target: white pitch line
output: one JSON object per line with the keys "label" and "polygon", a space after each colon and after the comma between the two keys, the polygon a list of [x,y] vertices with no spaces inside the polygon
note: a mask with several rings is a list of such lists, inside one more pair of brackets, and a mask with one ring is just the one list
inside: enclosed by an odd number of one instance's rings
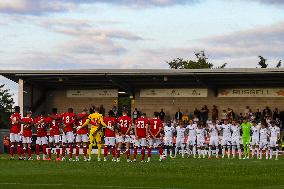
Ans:
{"label": "white pitch line", "polygon": [[[77,185],[63,184],[57,183],[53,184],[43,183],[42,184],[38,183],[7,183],[1,183],[0,181],[0,185],[18,185],[35,186],[58,186],[77,187],[94,188],[120,188],[137,189],[165,189],[167,188],[157,187],[151,187],[135,186],[111,186],[107,185],[103,186],[91,185]],[[173,188],[176,189],[182,189],[180,188]],[[170,189],[169,187],[168,189]]]}

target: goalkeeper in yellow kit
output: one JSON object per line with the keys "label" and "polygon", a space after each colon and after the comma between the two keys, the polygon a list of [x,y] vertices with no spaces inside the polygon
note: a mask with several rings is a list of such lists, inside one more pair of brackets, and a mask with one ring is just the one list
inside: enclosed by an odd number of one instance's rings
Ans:
{"label": "goalkeeper in yellow kit", "polygon": [[101,161],[100,155],[101,157],[102,142],[101,137],[102,139],[103,133],[102,128],[108,126],[104,123],[103,118],[103,117],[99,112],[99,108],[95,107],[95,112],[89,115],[86,121],[82,126],[77,128],[78,129],[80,129],[86,126],[88,126],[89,123],[91,126],[89,137],[90,142],[88,152],[89,157],[88,161],[92,160],[91,159],[92,147],[95,145],[97,145],[98,151],[98,161]]}

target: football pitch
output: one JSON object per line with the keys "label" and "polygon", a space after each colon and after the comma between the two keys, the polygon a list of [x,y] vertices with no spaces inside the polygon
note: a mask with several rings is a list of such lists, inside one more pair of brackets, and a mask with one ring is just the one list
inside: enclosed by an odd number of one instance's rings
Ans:
{"label": "football pitch", "polygon": [[53,189],[76,188],[81,189],[96,188],[157,189],[182,189],[189,188],[208,189],[214,188],[229,189],[233,188],[264,189],[284,189],[284,157],[282,156],[278,161],[272,160],[260,160],[252,159],[248,160],[230,159],[203,159],[183,158],[169,159],[160,163],[157,156],[152,157],[152,161],[148,163],[135,162],[127,163],[124,158],[120,163],[108,161],[109,162],[98,162],[94,160],[90,162],[65,162],[30,161],[6,160],[7,155],[0,155],[0,166],[1,170],[0,175],[0,189],[6,189],[15,188],[28,189],[32,188],[39,189]]}

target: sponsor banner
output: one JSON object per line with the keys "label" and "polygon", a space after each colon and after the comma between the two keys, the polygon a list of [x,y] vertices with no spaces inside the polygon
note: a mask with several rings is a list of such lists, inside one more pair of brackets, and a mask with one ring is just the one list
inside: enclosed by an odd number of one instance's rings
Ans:
{"label": "sponsor banner", "polygon": [[141,89],[140,92],[140,97],[207,97],[208,93],[208,89],[199,88],[183,89],[179,88],[177,89]]}
{"label": "sponsor banner", "polygon": [[284,88],[234,88],[230,89],[219,89],[218,92],[218,97],[284,97]]}
{"label": "sponsor banner", "polygon": [[67,97],[70,98],[86,98],[103,97],[118,97],[118,90],[116,89],[102,89],[100,90],[67,90]]}

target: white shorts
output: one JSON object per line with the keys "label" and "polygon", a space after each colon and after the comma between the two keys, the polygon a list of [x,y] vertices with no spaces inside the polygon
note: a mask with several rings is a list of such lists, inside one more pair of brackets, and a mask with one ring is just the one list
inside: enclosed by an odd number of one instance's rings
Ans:
{"label": "white shorts", "polygon": [[36,142],[36,144],[41,145],[47,145],[48,143],[47,137],[37,137]]}
{"label": "white shorts", "polygon": [[219,138],[217,137],[210,137],[210,140],[209,145],[212,146],[218,146],[219,144]]}
{"label": "white shorts", "polygon": [[21,140],[21,135],[20,134],[10,133],[10,142],[20,142]]}
{"label": "white shorts", "polygon": [[105,145],[108,146],[115,146],[115,140],[116,142],[115,137],[105,137]]}
{"label": "white shorts", "polygon": [[49,143],[56,143],[54,144],[59,143],[60,136],[59,135],[55,135],[53,136],[49,136]]}
{"label": "white shorts", "polygon": [[135,140],[135,146],[138,147],[146,147],[147,146],[146,139],[147,138],[141,138],[137,140]]}
{"label": "white shorts", "polygon": [[152,138],[149,138],[148,140],[149,146],[153,146],[154,148],[160,146],[162,143],[160,138],[157,138],[156,140]]}
{"label": "white shorts", "polygon": [[197,147],[203,147],[205,143],[205,140],[203,139],[198,139],[197,137]]}
{"label": "white shorts", "polygon": [[173,138],[165,137],[164,140],[164,145],[169,146],[173,146]]}
{"label": "white shorts", "polygon": [[130,143],[131,139],[132,138],[128,135],[124,135],[126,136],[117,136],[116,138],[116,142],[119,143]]}
{"label": "white shorts", "polygon": [[270,138],[269,146],[272,147],[277,147],[277,138]]}
{"label": "white shorts", "polygon": [[259,139],[257,138],[252,138],[251,145],[259,145]]}
{"label": "white shorts", "polygon": [[260,140],[259,147],[261,149],[266,149],[268,146],[268,141],[266,140]]}
{"label": "white shorts", "polygon": [[23,135],[22,139],[22,143],[25,144],[31,144],[32,142],[32,141],[31,137],[24,137]]}
{"label": "white shorts", "polygon": [[68,132],[65,134],[64,132],[62,135],[62,142],[65,143],[73,143],[74,141],[74,137],[75,139],[74,134],[73,132]]}
{"label": "white shorts", "polygon": [[240,138],[232,138],[231,145],[238,146],[240,145]]}
{"label": "white shorts", "polygon": [[184,145],[184,138],[176,138],[176,147],[183,147]]}
{"label": "white shorts", "polygon": [[87,143],[89,141],[88,136],[87,134],[77,134],[76,137],[76,143],[82,143],[80,142]]}
{"label": "white shorts", "polygon": [[188,138],[187,141],[187,146],[195,146],[196,145],[196,141],[197,140],[193,139]]}
{"label": "white shorts", "polygon": [[231,145],[231,139],[229,138],[223,138],[222,141],[222,146],[229,145]]}

